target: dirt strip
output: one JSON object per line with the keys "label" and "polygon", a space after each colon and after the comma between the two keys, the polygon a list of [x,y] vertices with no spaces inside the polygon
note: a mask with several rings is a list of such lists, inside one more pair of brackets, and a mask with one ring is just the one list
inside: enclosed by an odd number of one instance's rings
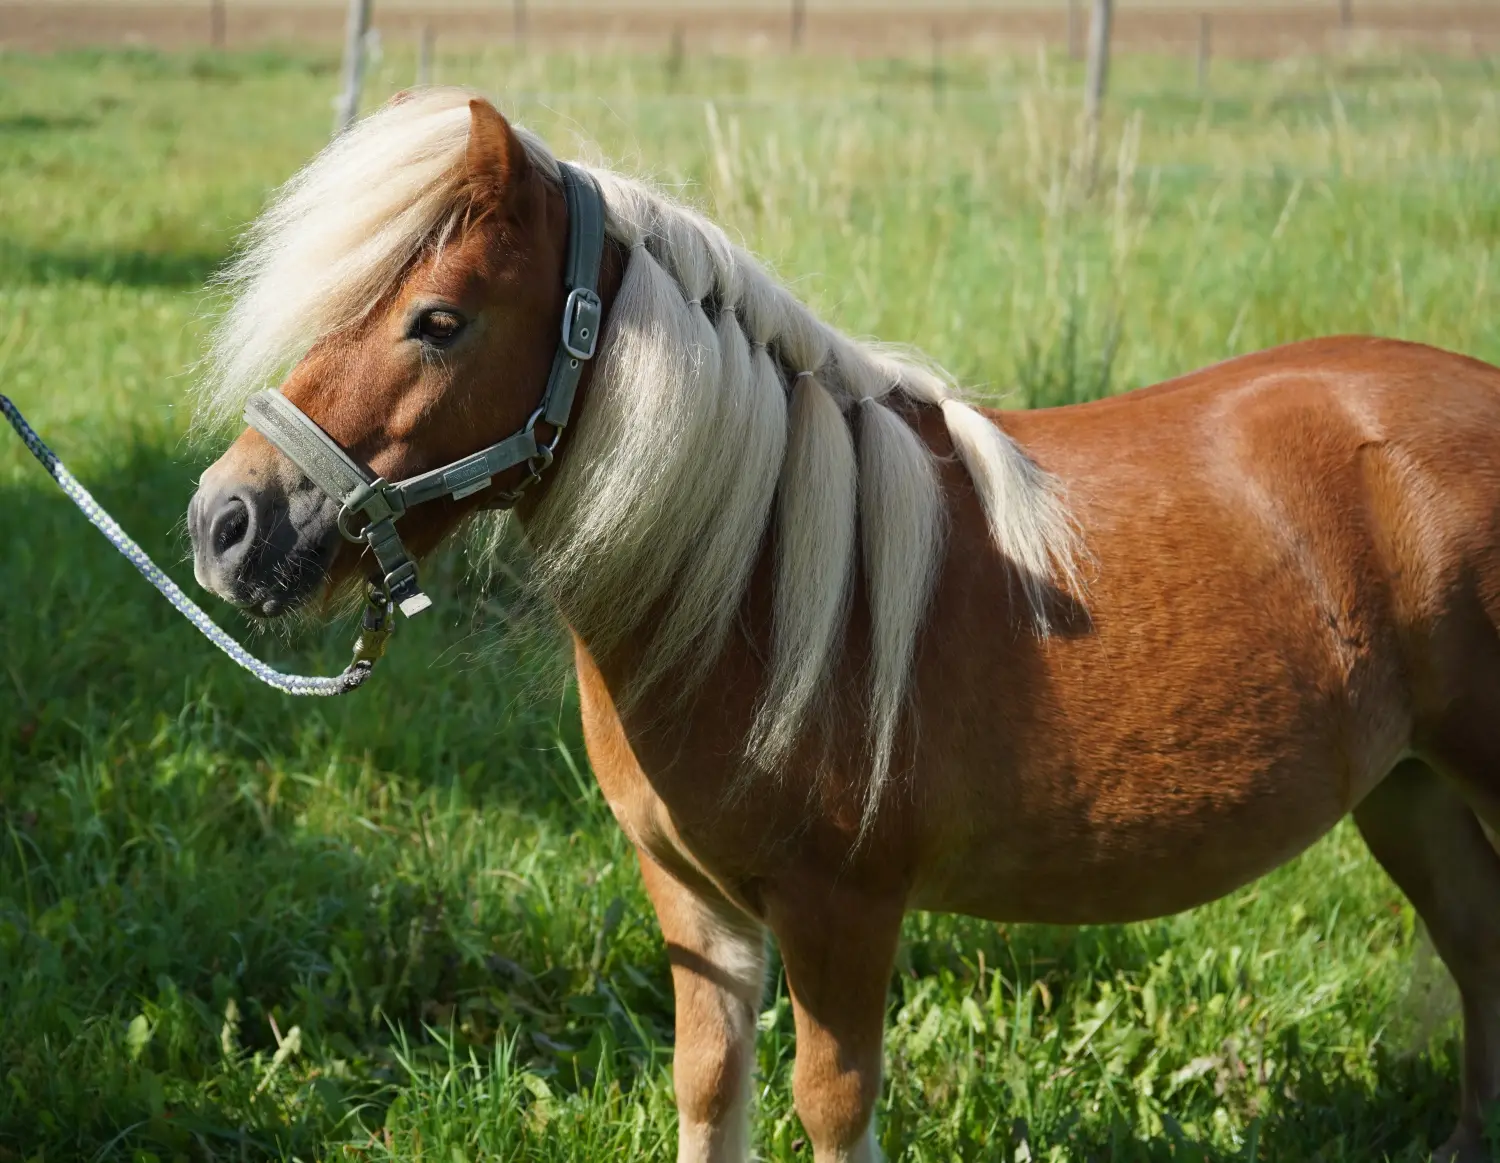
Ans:
{"label": "dirt strip", "polygon": [[[1341,27],[1335,3],[1313,8],[1215,4],[1210,11],[1213,55],[1263,59],[1308,52],[1340,52],[1385,42],[1469,56],[1500,52],[1500,3],[1462,5],[1414,4],[1388,7],[1358,6],[1352,27]],[[1065,9],[954,9],[914,4],[907,10],[819,10],[811,4],[802,40],[805,51],[884,55],[930,55],[933,49],[1031,48],[1040,43],[1062,48],[1069,41]],[[527,42],[548,46],[666,48],[677,36],[689,51],[775,51],[790,46],[789,8],[627,8],[616,5],[600,8],[530,9],[522,32]],[[41,3],[0,3],[0,47],[28,50],[127,45],[179,48],[209,45],[212,25],[209,2],[164,5]],[[338,44],[344,19],[339,6],[229,3],[224,7],[226,46]],[[406,7],[376,3],[376,25],[387,39],[413,40],[426,23],[444,44],[513,41],[518,33],[511,3],[495,3],[485,8]],[[1117,51],[1184,53],[1197,51],[1201,13],[1180,8],[1124,9],[1117,14]]]}

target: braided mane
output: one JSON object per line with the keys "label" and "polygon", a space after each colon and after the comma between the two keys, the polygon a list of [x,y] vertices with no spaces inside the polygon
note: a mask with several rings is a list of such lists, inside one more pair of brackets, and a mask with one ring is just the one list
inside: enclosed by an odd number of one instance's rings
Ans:
{"label": "braided mane", "polygon": [[[588,401],[570,437],[570,449],[528,528],[541,578],[591,649],[606,650],[663,608],[637,687],[643,689],[675,668],[700,677],[723,650],[769,532],[775,536],[774,622],[768,677],[745,753],[756,767],[775,771],[799,737],[840,654],[859,563],[870,612],[868,821],[887,779],[917,640],[943,556],[946,511],[931,453],[901,414],[916,406],[938,407],[979,496],[997,547],[1016,568],[1037,630],[1046,632],[1044,592],[1052,580],[1075,587],[1076,537],[1054,483],[1002,431],[963,401],[944,374],[908,354],[851,339],[823,322],[717,225],[648,185],[606,170],[590,169],[605,195],[608,234],[630,254],[607,324]],[[233,299],[214,336],[201,412],[212,423],[233,414],[246,395],[283,371],[320,338],[358,320],[390,289],[414,254],[452,229],[470,118],[468,90],[439,87],[387,106],[335,141],[281,190],[222,279]],[[536,136],[519,132],[534,165],[556,182],[558,161]]]}

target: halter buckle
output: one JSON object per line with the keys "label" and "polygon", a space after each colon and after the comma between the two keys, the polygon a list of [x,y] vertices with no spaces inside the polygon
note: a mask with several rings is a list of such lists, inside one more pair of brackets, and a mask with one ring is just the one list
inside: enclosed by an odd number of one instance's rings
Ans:
{"label": "halter buckle", "polygon": [[586,287],[579,287],[572,290],[568,296],[563,315],[561,342],[567,352],[578,360],[587,361],[593,358],[597,348],[603,316],[602,301],[596,292]]}
{"label": "halter buckle", "polygon": [[[344,499],[337,517],[337,526],[342,536],[351,542],[360,543],[365,540],[365,529],[386,519],[394,520],[404,515],[406,505],[398,489],[381,477],[353,491]],[[351,529],[350,522],[353,517],[362,514],[367,518],[365,526],[358,530]]]}

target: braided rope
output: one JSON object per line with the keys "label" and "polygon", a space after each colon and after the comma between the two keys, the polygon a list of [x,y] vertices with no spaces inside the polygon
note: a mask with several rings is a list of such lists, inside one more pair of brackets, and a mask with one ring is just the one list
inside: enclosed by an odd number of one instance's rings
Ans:
{"label": "braided rope", "polygon": [[9,398],[0,393],[0,409],[31,452],[79,509],[164,597],[210,641],[243,668],[268,685],[287,694],[299,696],[337,696],[357,689],[373,670],[373,659],[358,655],[343,673],[335,677],[288,676],[257,659],[223,630],[164,573],[91,496],[33,430]]}

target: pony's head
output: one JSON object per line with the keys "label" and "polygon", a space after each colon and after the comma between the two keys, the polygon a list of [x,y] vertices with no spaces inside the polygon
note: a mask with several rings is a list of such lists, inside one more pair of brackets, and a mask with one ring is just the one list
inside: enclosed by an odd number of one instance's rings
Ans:
{"label": "pony's head", "polygon": [[[534,162],[518,135],[486,100],[434,102],[419,95],[401,100],[334,145],[284,191],[227,280],[241,293],[220,331],[216,389],[228,410],[298,339],[307,344],[279,391],[371,474],[394,482],[452,462],[524,428],[547,382],[566,296],[562,273],[568,239],[566,216],[556,178]],[[202,478],[188,512],[198,582],[236,605],[266,616],[278,614],[361,572],[379,580],[375,559],[339,534],[340,498],[332,497],[254,428],[245,430]],[[464,500],[443,499],[415,508],[401,520],[400,534],[419,557],[438,543],[465,517],[529,475],[523,462]],[[361,175],[404,133],[447,143],[449,156],[423,173],[422,158],[404,158],[405,166]]]}
{"label": "pony's head", "polygon": [[[864,613],[873,803],[890,760],[920,628],[941,562],[948,507],[935,463],[951,447],[963,461],[999,552],[1015,567],[1021,615],[1044,627],[1050,584],[1074,582],[1075,536],[1053,482],[993,421],[961,401],[944,375],[908,355],[849,338],[823,322],[716,224],[646,184],[597,168],[586,173],[602,198],[605,236],[600,347],[580,388],[557,461],[518,507],[539,581],[596,658],[619,651],[630,689],[691,689],[736,633],[750,638],[748,656],[765,660],[761,697],[746,749],[756,765],[770,769],[786,756],[842,665],[845,629],[857,602]],[[226,276],[232,303],[216,334],[206,395],[208,420],[221,422],[288,366],[276,409],[351,456],[344,470],[397,482],[445,466],[525,429],[545,394],[573,308],[576,172],[470,92],[435,88],[391,104],[337,139],[278,195]],[[267,439],[250,430],[204,476],[190,513],[198,578],[215,593],[272,616],[359,572],[384,577],[372,551],[357,556],[339,534],[340,503]],[[419,556],[468,515],[531,477],[519,462],[475,494],[417,506],[401,519],[400,534]],[[743,619],[754,578],[771,590],[770,619]]]}

